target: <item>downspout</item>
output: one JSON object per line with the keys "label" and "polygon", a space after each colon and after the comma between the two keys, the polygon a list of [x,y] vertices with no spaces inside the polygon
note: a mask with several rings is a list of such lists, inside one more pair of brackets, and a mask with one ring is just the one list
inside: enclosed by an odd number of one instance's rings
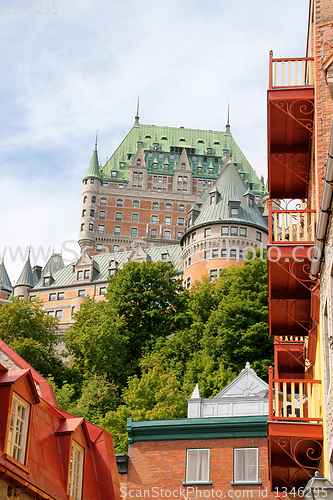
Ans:
{"label": "downspout", "polygon": [[333,191],[333,127],[332,125],[330,140],[326,170],[322,196],[318,223],[313,258],[310,270],[310,278],[314,280],[319,276],[324,258],[324,252],[327,241],[327,235],[330,218],[332,212],[331,208]]}

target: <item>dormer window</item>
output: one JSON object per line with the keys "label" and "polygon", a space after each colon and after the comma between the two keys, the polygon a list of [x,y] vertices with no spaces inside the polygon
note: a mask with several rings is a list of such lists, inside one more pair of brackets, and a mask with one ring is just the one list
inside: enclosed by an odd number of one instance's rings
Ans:
{"label": "dormer window", "polygon": [[124,162],[120,162],[119,169],[124,169],[125,167],[125,163]]}
{"label": "dormer window", "polygon": [[254,205],[254,201],[252,197],[249,197],[249,207],[253,207]]}
{"label": "dormer window", "polygon": [[207,154],[212,154],[212,148],[207,148]]}
{"label": "dormer window", "polygon": [[211,195],[213,196],[210,196],[210,205],[215,205],[216,200],[216,196],[215,195]]}
{"label": "dormer window", "polygon": [[137,159],[136,165],[139,166],[141,166],[141,159]]}
{"label": "dormer window", "polygon": [[49,286],[50,284],[50,278],[48,277],[44,277],[43,284],[45,286]]}
{"label": "dormer window", "polygon": [[153,147],[154,149],[158,149],[158,143],[153,143]]}
{"label": "dormer window", "polygon": [[213,173],[213,168],[209,168],[209,174],[212,175]]}
{"label": "dormer window", "polygon": [[227,149],[223,149],[223,155],[227,155],[228,151]]}
{"label": "dormer window", "polygon": [[8,434],[7,443],[7,454],[9,455],[19,462],[23,464],[25,463],[25,456],[27,440],[28,425],[30,409],[30,404],[13,392]]}
{"label": "dormer window", "polygon": [[238,208],[230,208],[230,217],[237,218],[238,216]]}
{"label": "dormer window", "polygon": [[83,271],[78,271],[77,274],[77,280],[82,280],[83,278]]}
{"label": "dormer window", "polygon": [[245,173],[240,173],[240,176],[243,181],[245,178]]}
{"label": "dormer window", "polygon": [[83,471],[84,449],[80,445],[74,441],[72,441],[69,476],[68,487],[68,496],[76,500],[80,500],[81,498],[82,483]]}
{"label": "dormer window", "polygon": [[116,178],[117,176],[117,171],[112,171],[111,174],[111,178]]}
{"label": "dormer window", "polygon": [[185,170],[185,163],[182,163],[181,166],[181,170]]}
{"label": "dormer window", "polygon": [[84,273],[84,279],[89,279],[90,275],[90,270],[85,270]]}

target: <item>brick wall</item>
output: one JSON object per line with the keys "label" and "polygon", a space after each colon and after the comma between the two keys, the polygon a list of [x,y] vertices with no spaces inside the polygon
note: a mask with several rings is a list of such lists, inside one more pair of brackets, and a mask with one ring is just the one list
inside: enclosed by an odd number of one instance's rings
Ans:
{"label": "brick wall", "polygon": [[[234,438],[226,439],[188,440],[139,442],[130,445],[128,475],[120,475],[122,498],[132,497],[159,498],[214,498],[222,497],[229,498],[275,498],[275,494],[270,492],[268,465],[267,438]],[[234,449],[243,447],[257,447],[259,451],[259,484],[241,484],[233,485],[233,459]],[[189,449],[210,448],[210,484],[200,485],[185,485],[186,463],[186,450]]]}

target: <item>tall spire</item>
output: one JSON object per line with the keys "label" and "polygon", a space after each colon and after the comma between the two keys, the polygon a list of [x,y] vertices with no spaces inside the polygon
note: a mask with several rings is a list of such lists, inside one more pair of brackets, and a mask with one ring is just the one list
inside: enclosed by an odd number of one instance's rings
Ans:
{"label": "tall spire", "polygon": [[228,105],[227,120],[226,129],[226,133],[230,134],[230,117],[229,102]]}
{"label": "tall spire", "polygon": [[96,136],[95,147],[88,170],[87,174],[86,174],[85,178],[92,178],[90,177],[96,178],[100,178],[97,149],[97,141],[98,133],[97,131]]}
{"label": "tall spire", "polygon": [[137,107],[135,119],[135,125],[139,125],[139,97],[138,95]]}
{"label": "tall spire", "polygon": [[2,289],[12,292],[13,288],[6,270],[4,263],[4,259],[2,256],[2,260],[0,264],[0,284],[2,288]]}
{"label": "tall spire", "polygon": [[30,260],[30,247],[29,250],[27,260],[19,277],[15,285],[15,287],[20,286],[18,285],[23,285],[27,286],[32,287],[34,286],[34,282],[32,270]]}

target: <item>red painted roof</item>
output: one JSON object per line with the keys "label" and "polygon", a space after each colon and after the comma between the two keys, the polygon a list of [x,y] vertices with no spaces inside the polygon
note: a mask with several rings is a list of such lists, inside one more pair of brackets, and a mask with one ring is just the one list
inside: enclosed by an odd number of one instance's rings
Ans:
{"label": "red painted roof", "polygon": [[[25,493],[39,500],[46,499],[63,500],[68,499],[68,475],[71,452],[71,439],[77,441],[84,449],[84,467],[82,489],[82,500],[120,500],[120,487],[112,438],[103,428],[85,421],[85,419],[73,416],[47,401],[38,397],[34,381],[43,384],[42,394],[47,396],[54,393],[47,391],[48,382],[34,370],[2,341],[0,341],[0,349],[18,366],[23,366],[18,370],[8,370],[0,364],[0,472],[5,474],[6,482],[17,488],[24,488]],[[31,402],[31,409],[29,425],[29,435],[27,443],[27,458],[24,466],[17,462],[6,454],[6,430],[10,411],[11,391],[15,392]]]}

